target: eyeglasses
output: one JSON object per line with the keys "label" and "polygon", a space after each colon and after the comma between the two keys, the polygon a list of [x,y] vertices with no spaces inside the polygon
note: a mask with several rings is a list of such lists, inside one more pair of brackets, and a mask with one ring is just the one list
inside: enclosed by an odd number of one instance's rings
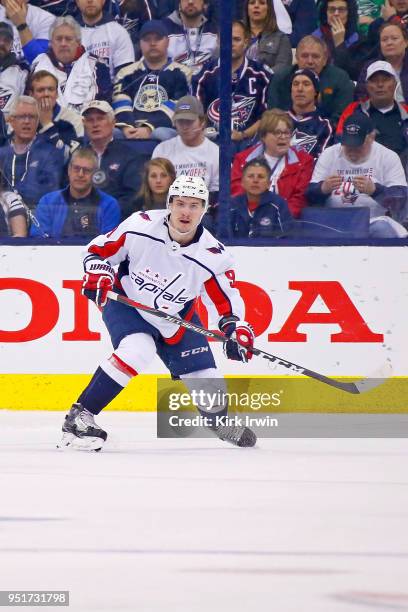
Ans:
{"label": "eyeglasses", "polygon": [[332,14],[336,13],[336,12],[340,14],[346,14],[344,13],[348,12],[348,8],[346,7],[331,6],[327,7],[327,13]]}
{"label": "eyeglasses", "polygon": [[31,121],[38,120],[38,115],[30,114],[23,114],[19,115],[12,115],[13,118],[18,121],[25,121],[23,120]]}
{"label": "eyeglasses", "polygon": [[289,138],[292,136],[292,132],[288,130],[272,130],[271,133],[278,138],[282,137]]}
{"label": "eyeglasses", "polygon": [[70,167],[73,171],[79,174],[82,172],[85,175],[89,176],[93,174],[94,173],[94,169],[92,169],[80,166],[75,164],[71,164]]}

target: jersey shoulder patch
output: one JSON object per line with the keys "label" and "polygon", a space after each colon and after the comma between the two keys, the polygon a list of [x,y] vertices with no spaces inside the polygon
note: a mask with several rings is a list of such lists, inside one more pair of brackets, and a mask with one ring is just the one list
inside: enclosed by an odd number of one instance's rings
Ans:
{"label": "jersey shoulder patch", "polygon": [[217,246],[213,246],[206,248],[207,251],[215,255],[220,254],[222,254],[223,251],[225,251],[225,247],[220,243],[218,241]]}

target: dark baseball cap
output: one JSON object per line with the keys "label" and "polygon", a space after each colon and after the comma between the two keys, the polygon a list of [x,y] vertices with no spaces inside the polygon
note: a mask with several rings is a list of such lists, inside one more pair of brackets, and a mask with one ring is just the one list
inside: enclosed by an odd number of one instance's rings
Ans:
{"label": "dark baseball cap", "polygon": [[341,144],[352,147],[359,147],[364,143],[366,136],[374,130],[374,126],[370,118],[366,115],[362,113],[359,113],[349,116],[344,123],[341,140]]}
{"label": "dark baseball cap", "polygon": [[158,34],[161,38],[168,36],[168,31],[164,23],[160,20],[149,20],[144,23],[140,30],[139,34],[139,38],[143,38],[145,35],[149,34],[154,33]]}
{"label": "dark baseball cap", "polygon": [[195,120],[197,118],[204,116],[204,110],[201,101],[193,96],[183,96],[176,103],[173,117],[173,121],[176,121],[178,119]]}
{"label": "dark baseball cap", "polygon": [[14,39],[14,35],[12,27],[6,22],[0,22],[0,36],[6,37],[12,40]]}

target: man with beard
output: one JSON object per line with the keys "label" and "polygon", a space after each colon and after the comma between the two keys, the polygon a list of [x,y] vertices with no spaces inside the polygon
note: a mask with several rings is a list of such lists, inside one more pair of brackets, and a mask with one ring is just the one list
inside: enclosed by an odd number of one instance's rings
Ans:
{"label": "man with beard", "polygon": [[[250,35],[243,23],[239,21],[234,21],[232,27],[232,122],[233,126],[231,137],[235,145],[234,153],[242,150],[253,143],[253,139],[256,135],[261,115],[266,109],[266,93],[269,82],[270,75],[262,64],[246,58],[246,52],[250,39]],[[199,78],[196,90],[197,97],[201,100],[209,122],[215,129],[219,131],[220,110],[219,87],[220,70],[219,62],[212,62]]]}
{"label": "man with beard", "polygon": [[35,212],[38,225],[33,225],[31,229],[31,236],[41,236],[57,239],[67,237],[92,237],[101,232],[105,233],[110,231],[120,223],[120,209],[116,200],[93,186],[92,177],[98,166],[98,162],[95,153],[90,149],[78,149],[73,153],[68,168],[69,185],[65,189],[46,194],[40,200]]}
{"label": "man with beard", "polygon": [[180,0],[179,5],[179,10],[175,10],[169,17],[163,21],[169,33],[169,55],[173,60],[189,66],[196,75],[207,61],[216,57],[218,45],[216,29],[208,20],[205,16],[205,4],[204,0]]}
{"label": "man with beard", "polygon": [[82,28],[82,43],[88,53],[97,56],[100,61],[104,61],[109,67],[112,80],[114,76],[120,68],[130,63],[134,62],[135,58],[133,45],[128,32],[110,15],[103,12],[105,0],[75,0],[80,13],[77,19]]}
{"label": "man with beard", "polygon": [[168,55],[169,40],[163,22],[159,20],[150,20],[143,25],[140,32],[140,44],[143,56],[140,60],[124,68],[118,73],[114,93],[113,107],[117,118],[117,126],[122,127],[126,139],[146,139],[156,137],[152,132],[157,128],[169,128],[173,133],[172,124],[173,106],[179,98],[189,93],[189,69],[185,66],[169,60]]}

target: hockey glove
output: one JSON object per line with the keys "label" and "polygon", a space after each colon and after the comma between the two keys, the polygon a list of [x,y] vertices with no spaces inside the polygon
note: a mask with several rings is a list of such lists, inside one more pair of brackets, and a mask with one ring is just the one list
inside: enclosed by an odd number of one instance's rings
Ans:
{"label": "hockey glove", "polygon": [[96,259],[89,259],[84,262],[85,274],[83,278],[82,293],[84,295],[89,299],[95,302],[98,306],[103,307],[107,304],[107,292],[112,290],[115,272],[108,262]]}
{"label": "hockey glove", "polygon": [[237,320],[233,317],[227,317],[220,321],[219,328],[223,331],[227,338],[223,347],[224,353],[227,358],[233,360],[241,361],[245,363],[249,361],[253,355],[251,349],[254,343],[254,333],[252,327],[246,321]]}

